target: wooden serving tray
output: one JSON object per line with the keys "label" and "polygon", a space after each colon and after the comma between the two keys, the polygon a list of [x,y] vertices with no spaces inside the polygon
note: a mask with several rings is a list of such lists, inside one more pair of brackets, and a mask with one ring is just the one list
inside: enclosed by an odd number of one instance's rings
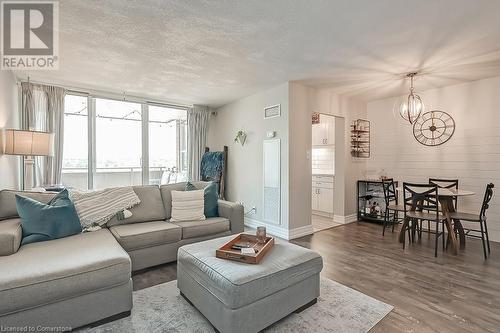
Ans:
{"label": "wooden serving tray", "polygon": [[[274,238],[270,237],[266,237],[266,240],[264,244],[258,244],[256,235],[246,234],[240,234],[216,250],[216,258],[233,260],[246,263],[253,264],[258,264],[266,254],[274,245]],[[254,254],[242,254],[240,250],[232,249],[232,246],[237,243],[248,243],[252,247],[258,251]]]}

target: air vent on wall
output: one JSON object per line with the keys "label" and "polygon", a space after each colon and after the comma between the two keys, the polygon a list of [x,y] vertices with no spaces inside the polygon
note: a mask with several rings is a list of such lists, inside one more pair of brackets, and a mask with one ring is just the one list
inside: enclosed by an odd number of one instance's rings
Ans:
{"label": "air vent on wall", "polygon": [[280,116],[280,104],[276,104],[278,105],[269,106],[264,109],[264,118],[266,119]]}

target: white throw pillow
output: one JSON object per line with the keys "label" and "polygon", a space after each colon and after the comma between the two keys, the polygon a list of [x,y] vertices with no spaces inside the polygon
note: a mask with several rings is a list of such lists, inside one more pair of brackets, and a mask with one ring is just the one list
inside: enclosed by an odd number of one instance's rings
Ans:
{"label": "white throw pillow", "polygon": [[204,209],[204,190],[182,191],[171,191],[172,199],[172,205],[171,222],[189,221],[198,220],[205,220]]}

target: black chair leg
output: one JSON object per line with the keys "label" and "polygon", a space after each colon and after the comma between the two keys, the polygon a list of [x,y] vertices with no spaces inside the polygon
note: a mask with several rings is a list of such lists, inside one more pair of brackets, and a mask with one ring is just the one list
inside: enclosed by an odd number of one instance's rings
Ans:
{"label": "black chair leg", "polygon": [[485,219],[484,224],[485,231],[487,243],[488,253],[489,254],[491,253],[490,246],[489,235],[487,225],[487,223]]}
{"label": "black chair leg", "polygon": [[440,223],[436,222],[436,231],[435,238],[436,236],[435,241],[435,257],[437,257],[438,240],[439,234],[439,224]]}
{"label": "black chair leg", "polygon": [[429,220],[427,224],[428,226],[428,237],[430,240],[430,231],[431,229],[430,222]]}
{"label": "black chair leg", "polygon": [[385,229],[386,229],[389,216],[389,211],[387,208],[385,211],[383,226],[383,230],[382,235],[385,236]]}
{"label": "black chair leg", "polygon": [[481,235],[482,244],[483,248],[484,255],[485,261],[487,258],[486,246],[485,241],[485,234],[483,226],[483,221],[480,221]]}
{"label": "black chair leg", "polygon": [[[403,251],[405,249],[406,243],[406,236],[403,243]],[[403,233],[406,233],[406,230],[402,230]]]}

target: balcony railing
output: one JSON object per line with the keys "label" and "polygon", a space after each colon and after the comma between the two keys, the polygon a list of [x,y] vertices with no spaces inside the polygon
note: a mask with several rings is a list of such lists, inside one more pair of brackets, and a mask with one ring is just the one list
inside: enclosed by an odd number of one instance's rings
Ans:
{"label": "balcony railing", "polygon": [[[105,168],[96,168],[93,181],[94,189],[98,189],[121,186],[142,185],[142,167],[107,167]],[[62,184],[68,187],[79,189],[88,189],[88,168],[71,167],[62,169]],[[181,182],[186,180],[186,172],[172,172],[170,168],[164,167],[149,167],[149,184],[153,184],[157,185],[169,183]]]}

